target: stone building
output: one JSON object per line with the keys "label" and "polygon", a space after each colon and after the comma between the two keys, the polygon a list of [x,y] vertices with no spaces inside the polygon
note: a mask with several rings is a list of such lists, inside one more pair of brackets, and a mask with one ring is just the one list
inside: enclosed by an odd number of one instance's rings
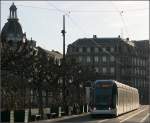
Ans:
{"label": "stone building", "polygon": [[[94,34],[93,38],[87,38],[79,39],[72,43],[72,44],[68,45],[67,53],[68,57],[72,57],[76,59],[76,61],[80,63],[83,67],[91,67],[95,69],[96,75],[94,79],[113,79],[128,85],[138,88],[140,93],[140,98],[142,103],[146,103],[146,98],[148,98],[148,93],[144,91],[146,86],[148,87],[149,82],[148,79],[147,64],[146,66],[148,59],[148,52],[149,51],[145,50],[145,46],[150,46],[148,45],[143,45],[144,43],[142,40],[141,43],[137,41],[129,41],[129,38],[125,39],[120,38],[120,36],[111,38],[99,38],[95,35]],[[146,40],[146,44],[150,41]]]}
{"label": "stone building", "polygon": [[[5,24],[1,31],[0,36],[1,38],[0,43],[1,53],[1,57],[5,58],[7,59],[6,60],[2,59],[1,62],[2,90],[1,88],[2,96],[1,94],[2,99],[1,103],[2,109],[6,109],[11,108],[14,106],[16,108],[24,108],[29,105],[32,106],[32,103],[37,109],[39,104],[38,100],[38,97],[37,90],[35,86],[33,88],[33,82],[36,82],[35,78],[37,78],[36,71],[39,75],[39,72],[38,67],[40,70],[40,65],[44,65],[42,63],[43,61],[39,61],[44,57],[42,56],[46,56],[45,61],[47,61],[51,58],[54,59],[54,62],[59,64],[60,66],[61,62],[62,54],[56,51],[49,51],[40,47],[36,47],[36,41],[32,40],[32,37],[29,41],[26,36],[26,33],[23,32],[22,27],[17,16],[17,9],[14,3],[10,6],[10,14],[8,20]],[[46,104],[46,93],[47,92],[43,91],[45,88],[42,91],[43,106],[47,105]],[[38,61],[38,60],[33,63],[32,61],[35,60],[36,55],[40,53],[42,58]],[[11,93],[14,93],[11,96],[7,90],[7,88],[10,92],[13,87],[13,89]],[[22,89],[23,84],[27,85],[25,90]],[[45,83],[45,79],[41,79],[40,83]],[[48,75],[47,81],[51,79]],[[33,72],[36,75],[32,75]],[[47,77],[43,75],[43,78]],[[42,64],[39,65],[38,62]],[[9,104],[12,102],[12,105]],[[46,83],[45,85],[44,87],[46,87]],[[21,54],[24,53],[26,54]],[[7,58],[9,59],[8,61]],[[38,56],[39,59],[39,55]]]}
{"label": "stone building", "polygon": [[[2,79],[1,77],[2,83],[1,81],[2,89],[1,87],[2,96],[1,94],[2,100],[1,104],[2,108],[10,108],[14,107],[12,105],[13,103],[12,98],[16,98],[14,100],[16,99],[16,103],[13,105],[17,106],[15,107],[24,105],[25,101],[23,103],[23,97],[24,96],[20,97],[21,100],[19,100],[19,97],[17,98],[13,95],[14,94],[10,95],[11,88],[16,88],[16,84],[18,86],[16,93],[16,94],[20,95],[21,90],[20,86],[21,87],[25,81],[28,81],[24,78],[23,71],[21,76],[18,75],[18,73],[21,73],[22,69],[17,69],[24,65],[26,61],[21,61],[21,59],[14,59],[20,56],[22,56],[24,55],[20,53],[26,53],[22,51],[25,49],[27,52],[33,53],[34,49],[36,46],[36,41],[32,40],[33,39],[29,40],[26,37],[26,33],[23,32],[22,27],[17,16],[17,9],[13,2],[13,4],[10,7],[10,12],[9,16],[7,20],[8,20],[3,27],[0,33],[0,40],[1,56],[2,60],[1,61],[1,73]],[[7,89],[8,87],[8,91]],[[18,94],[17,92],[18,90]]]}

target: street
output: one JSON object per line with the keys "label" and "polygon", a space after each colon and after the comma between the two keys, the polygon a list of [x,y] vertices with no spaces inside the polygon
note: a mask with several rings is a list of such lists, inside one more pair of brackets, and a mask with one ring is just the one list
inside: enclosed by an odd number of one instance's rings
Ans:
{"label": "street", "polygon": [[106,117],[102,117],[104,118],[100,117],[92,118],[89,114],[87,115],[77,117],[73,118],[66,119],[62,119],[58,121],[59,120],[53,121],[49,120],[41,121],[37,121],[37,123],[150,123],[150,119],[149,108],[150,108],[147,104],[146,106],[141,106],[139,109],[128,113],[117,117],[116,118]]}

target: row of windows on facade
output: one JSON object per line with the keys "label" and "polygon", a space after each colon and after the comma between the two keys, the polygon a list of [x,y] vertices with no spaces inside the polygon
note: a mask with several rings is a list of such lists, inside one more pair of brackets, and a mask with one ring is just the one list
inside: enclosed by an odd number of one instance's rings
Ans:
{"label": "row of windows on facade", "polygon": [[[51,97],[55,94],[57,94],[55,92],[42,90],[42,97]],[[38,95],[39,97],[38,90],[33,90],[35,91],[31,90],[30,92],[31,98],[32,96],[31,100],[34,101],[32,100],[37,100]],[[57,92],[58,95],[62,97],[63,95],[62,94],[62,90],[59,90],[59,92]]]}
{"label": "row of windows on facade", "polygon": [[128,73],[129,75],[129,73],[133,75],[133,74],[136,75],[142,75],[142,76],[146,75],[146,74],[145,70],[141,69],[134,68],[136,69],[125,69],[127,70],[123,69],[122,68],[121,72],[124,76],[125,75]]}
{"label": "row of windows on facade", "polygon": [[138,58],[134,58],[136,57],[131,58],[127,57],[123,57],[121,61],[123,62],[126,61],[127,63],[131,63],[135,65],[141,66],[145,66],[146,64],[146,63],[145,59],[140,58],[142,59]]}
{"label": "row of windows on facade", "polygon": [[[102,62],[106,62],[110,60],[112,62],[116,61],[115,60],[115,57],[113,56],[108,57],[110,56],[101,56],[103,57],[94,56],[94,62],[98,62],[102,60]],[[84,60],[89,63],[93,61],[92,60],[93,58],[89,56],[83,57],[85,56],[79,56],[78,59],[79,62],[83,62]]]}
{"label": "row of windows on facade", "polygon": [[141,65],[141,66],[145,66],[145,60],[144,59],[132,58],[132,64]]}
{"label": "row of windows on facade", "polygon": [[[130,70],[131,72],[131,74],[138,75],[142,75],[142,76],[146,75],[146,74],[145,70],[134,69],[128,70],[122,69],[121,72],[123,75],[127,74]],[[95,67],[95,71],[97,72],[108,73],[114,74],[115,72],[115,68],[113,67],[107,68],[109,67],[103,67],[100,69],[99,67]]]}
{"label": "row of windows on facade", "polygon": [[[53,100],[54,101],[52,97],[48,96],[49,97],[43,96],[42,97],[42,104],[44,107],[49,105],[52,104]],[[37,107],[39,103],[38,100],[39,97],[36,95],[32,96],[31,97],[31,106],[33,107]],[[31,112],[32,114],[32,109]],[[36,110],[35,108],[34,110]],[[44,111],[45,111],[45,110],[44,109]],[[34,114],[34,111],[33,112]]]}
{"label": "row of windows on facade", "polygon": [[115,48],[113,47],[106,47],[108,48],[104,47],[103,48],[99,47],[78,47],[80,48],[71,49],[73,50],[80,53],[89,53],[93,52],[97,53],[102,52],[114,52],[115,50]]}
{"label": "row of windows on facade", "polygon": [[[80,48],[75,48],[74,51],[81,53],[89,53],[93,52],[97,53],[102,52],[107,52],[112,53],[116,51],[116,48],[112,47],[78,47]],[[133,52],[134,54],[135,52],[139,54],[144,53],[142,54],[146,53],[142,50],[138,50]],[[125,50],[123,50],[122,48],[123,51],[127,51]],[[121,51],[121,47],[120,49]]]}
{"label": "row of windows on facade", "polygon": [[[102,61],[103,62],[108,62],[106,61],[110,62],[108,61],[113,62],[115,61],[115,57],[113,56],[104,56],[100,57],[98,56],[94,56],[94,62],[98,62]],[[145,60],[143,59],[132,58],[132,64],[143,66],[145,66]],[[79,56],[78,59],[79,62],[81,62],[85,61],[89,63],[92,62],[92,57],[88,56],[84,57],[86,56]],[[124,62],[123,60],[122,62]]]}
{"label": "row of windows on facade", "polygon": [[133,80],[131,81],[133,82],[135,87],[142,87],[140,86],[145,87],[146,87],[146,81],[144,80],[136,79],[136,78]]}
{"label": "row of windows on facade", "polygon": [[100,72],[105,73],[103,74],[108,73],[114,74],[115,72],[115,68],[113,67],[108,68],[106,67],[98,68],[100,67],[95,67],[95,72],[98,72],[96,73]]}

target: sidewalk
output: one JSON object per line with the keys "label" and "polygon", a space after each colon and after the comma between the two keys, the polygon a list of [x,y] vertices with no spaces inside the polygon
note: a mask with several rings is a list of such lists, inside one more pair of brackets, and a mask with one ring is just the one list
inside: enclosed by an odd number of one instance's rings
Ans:
{"label": "sidewalk", "polygon": [[77,115],[65,116],[59,117],[61,118],[56,118],[44,120],[40,120],[31,122],[29,123],[48,123],[49,122],[50,123],[59,121],[69,119],[78,117],[85,116],[89,114],[89,111],[88,113],[84,113]]}

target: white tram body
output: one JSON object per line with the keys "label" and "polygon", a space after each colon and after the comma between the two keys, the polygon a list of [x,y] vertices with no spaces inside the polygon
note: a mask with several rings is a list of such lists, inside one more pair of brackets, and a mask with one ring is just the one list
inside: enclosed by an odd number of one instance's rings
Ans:
{"label": "white tram body", "polygon": [[112,115],[117,116],[122,114],[139,108],[139,94],[137,89],[124,84],[118,82],[114,80],[96,80],[95,82],[95,86],[93,89],[94,94],[93,97],[93,104],[94,104],[91,111],[91,115],[105,114],[109,114]]}

